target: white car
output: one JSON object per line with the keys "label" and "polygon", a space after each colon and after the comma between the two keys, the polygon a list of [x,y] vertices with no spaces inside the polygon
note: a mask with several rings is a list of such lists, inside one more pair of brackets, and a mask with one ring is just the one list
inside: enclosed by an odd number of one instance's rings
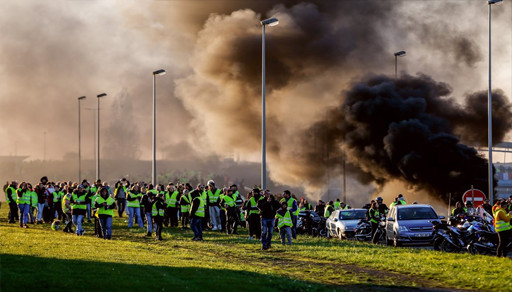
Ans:
{"label": "white car", "polygon": [[344,209],[342,210],[335,210],[329,217],[326,221],[326,227],[328,236],[335,236],[341,239],[346,238],[350,238],[354,237],[357,226],[361,219],[366,219],[367,209]]}

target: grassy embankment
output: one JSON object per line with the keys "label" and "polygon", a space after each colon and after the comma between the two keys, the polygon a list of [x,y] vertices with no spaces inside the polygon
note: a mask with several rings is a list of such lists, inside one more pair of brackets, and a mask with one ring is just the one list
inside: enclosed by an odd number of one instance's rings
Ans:
{"label": "grassy embankment", "polygon": [[329,240],[302,236],[291,246],[281,246],[275,239],[271,251],[261,251],[259,242],[247,240],[245,228],[239,236],[221,234],[217,232],[205,232],[205,242],[193,242],[191,230],[165,230],[163,243],[144,237],[145,232],[136,228],[128,230],[123,218],[114,218],[113,240],[107,241],[91,236],[91,225],[86,225],[87,234],[82,237],[50,230],[49,224],[31,225],[29,229],[23,229],[15,224],[8,224],[6,218],[7,207],[3,205],[0,212],[0,291],[26,290],[62,290],[117,291],[123,289],[153,291],[160,290],[249,291],[369,291],[409,290],[413,288],[462,289],[485,291],[511,291],[512,261],[488,256],[473,256],[466,254],[452,254],[409,248],[394,248],[350,241]]}

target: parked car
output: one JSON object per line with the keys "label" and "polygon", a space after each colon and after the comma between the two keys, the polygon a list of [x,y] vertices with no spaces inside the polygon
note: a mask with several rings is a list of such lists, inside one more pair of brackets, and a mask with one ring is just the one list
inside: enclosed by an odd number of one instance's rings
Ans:
{"label": "parked car", "polygon": [[440,223],[440,219],[444,219],[444,216],[438,216],[436,212],[432,206],[425,204],[415,204],[411,205],[400,205],[396,206],[390,210],[386,222],[386,243],[389,245],[399,246],[404,243],[419,244],[431,244],[433,240],[433,222],[435,221]]}
{"label": "parked car", "polygon": [[342,210],[335,210],[326,221],[326,225],[327,231],[328,236],[335,236],[341,239],[346,238],[350,238],[354,237],[358,224],[362,220],[366,219],[367,209],[344,209]]}

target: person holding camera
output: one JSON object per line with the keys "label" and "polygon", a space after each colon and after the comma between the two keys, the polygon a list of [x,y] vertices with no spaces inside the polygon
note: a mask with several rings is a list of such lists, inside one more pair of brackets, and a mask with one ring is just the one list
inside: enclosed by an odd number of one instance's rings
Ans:
{"label": "person holding camera", "polygon": [[117,202],[118,214],[121,219],[124,211],[125,211],[126,205],[126,201],[127,189],[130,184],[128,180],[125,178],[123,178],[115,184],[114,197],[115,198]]}

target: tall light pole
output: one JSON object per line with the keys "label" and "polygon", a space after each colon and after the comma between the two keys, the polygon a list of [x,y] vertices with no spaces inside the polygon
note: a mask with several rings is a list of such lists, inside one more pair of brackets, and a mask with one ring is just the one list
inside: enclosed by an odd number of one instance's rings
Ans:
{"label": "tall light pole", "polygon": [[159,69],[161,70],[154,71],[153,74],[153,122],[152,145],[152,150],[153,154],[152,161],[152,183],[155,187],[156,189],[156,76],[166,75],[166,71],[163,69]]}
{"label": "tall light pole", "polygon": [[265,77],[265,28],[268,24],[268,26],[273,26],[278,25],[279,22],[277,18],[270,18],[260,22],[262,26],[262,154],[261,177],[261,184],[262,190],[266,190],[266,111],[265,88],[266,84]]}
{"label": "tall light pole", "polygon": [[78,97],[78,181],[80,184],[81,180],[81,118],[80,101],[86,98],[86,96],[80,96],[82,97]]}
{"label": "tall light pole", "polygon": [[405,51],[398,51],[400,52],[396,52],[394,53],[395,59],[395,80],[397,77],[397,58],[400,57],[407,55]]}
{"label": "tall light pole", "polygon": [[96,167],[96,180],[100,180],[100,98],[108,95],[105,93],[101,94],[97,95],[97,148]]}
{"label": "tall light pole", "polygon": [[489,58],[488,81],[489,82],[488,89],[488,154],[489,158],[488,165],[488,184],[489,200],[491,205],[493,205],[493,184],[494,178],[493,171],[492,148],[492,104],[491,81],[491,5],[502,2],[502,0],[488,0],[488,33],[489,37],[488,44],[489,48],[488,49]]}

